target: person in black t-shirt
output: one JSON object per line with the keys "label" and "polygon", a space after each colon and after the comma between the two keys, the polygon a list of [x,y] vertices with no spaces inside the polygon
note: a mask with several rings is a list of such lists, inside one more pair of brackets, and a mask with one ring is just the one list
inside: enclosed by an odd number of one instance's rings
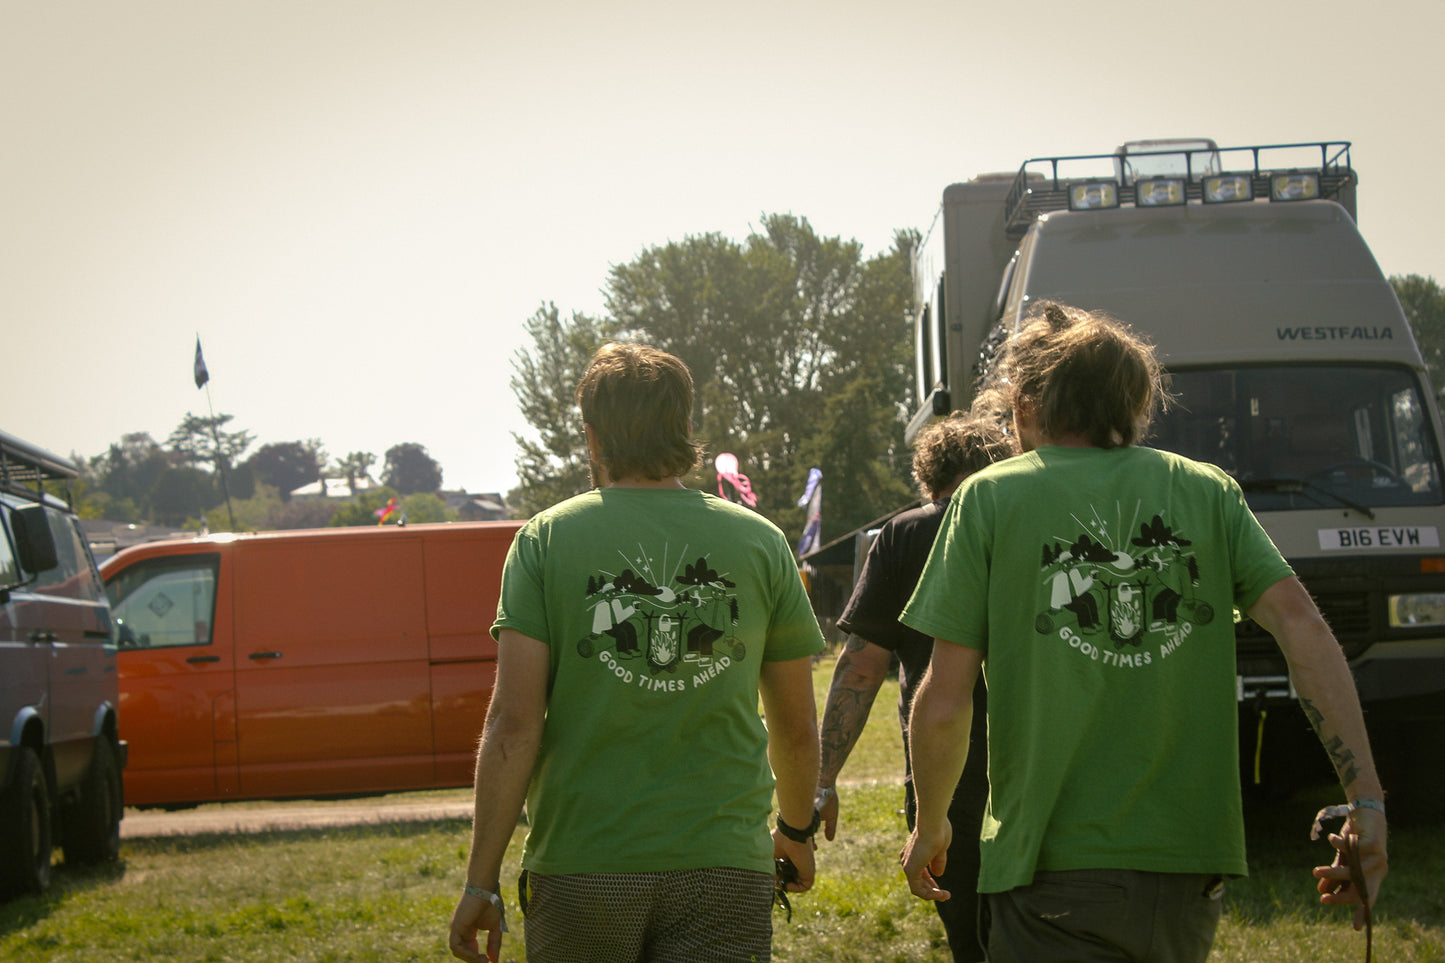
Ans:
{"label": "person in black t-shirt", "polygon": [[[815,804],[822,816],[826,839],[835,839],[839,812],[837,778],[863,727],[894,656],[899,660],[899,717],[905,740],[905,813],[911,830],[915,811],[911,777],[907,762],[907,717],[913,694],[929,663],[934,640],[897,622],[918,581],[953,490],[972,473],[1018,450],[997,419],[957,412],[925,428],[914,442],[913,474],[925,504],[892,517],[881,529],[872,544],[856,586],[837,625],[850,634],[833,674],[820,732],[822,764]],[[943,885],[954,894],[951,900],[935,903],[956,963],[974,963],[984,958],[977,931],[978,832],[988,791],[984,684],[981,677],[974,698],[975,720],[966,767],[948,813],[955,832]]]}

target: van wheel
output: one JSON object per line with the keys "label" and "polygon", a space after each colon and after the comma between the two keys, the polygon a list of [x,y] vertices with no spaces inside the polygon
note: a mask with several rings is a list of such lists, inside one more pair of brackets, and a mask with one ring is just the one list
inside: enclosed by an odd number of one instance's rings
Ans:
{"label": "van wheel", "polygon": [[90,864],[118,859],[120,844],[120,823],[123,813],[122,783],[114,747],[109,737],[100,736],[95,743],[90,767],[82,783],[78,802],[64,811],[63,845],[67,862]]}
{"label": "van wheel", "polygon": [[51,811],[48,787],[38,758],[29,746],[20,746],[15,750],[11,779],[0,794],[0,894],[7,896],[41,892],[49,885],[51,873]]}

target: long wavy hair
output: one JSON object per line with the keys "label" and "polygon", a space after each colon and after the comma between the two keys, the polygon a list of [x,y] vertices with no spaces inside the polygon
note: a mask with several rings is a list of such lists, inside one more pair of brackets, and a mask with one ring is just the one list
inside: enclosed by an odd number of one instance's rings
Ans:
{"label": "long wavy hair", "polygon": [[1133,445],[1146,434],[1154,412],[1169,401],[1162,368],[1151,344],[1123,323],[1104,314],[1044,302],[1008,343],[997,375],[1015,411],[1021,404],[1031,408],[1042,437],[1052,439],[1079,434],[1095,447],[1112,448]]}

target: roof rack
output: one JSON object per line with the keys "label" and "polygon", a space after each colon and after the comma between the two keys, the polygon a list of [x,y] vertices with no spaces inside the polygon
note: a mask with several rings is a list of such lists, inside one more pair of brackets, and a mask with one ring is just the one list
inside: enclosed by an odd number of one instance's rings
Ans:
{"label": "roof rack", "polygon": [[69,459],[63,458],[0,430],[0,490],[40,502],[45,494],[43,487],[46,482],[69,482],[79,476],[79,469]]}
{"label": "roof rack", "polygon": [[1172,169],[1170,176],[1183,179],[1185,203],[1203,203],[1202,185],[1206,176],[1222,174],[1248,174],[1254,198],[1269,198],[1271,176],[1286,173],[1319,174],[1320,197],[1341,200],[1353,216],[1353,198],[1346,193],[1358,181],[1350,163],[1350,142],[1330,141],[1217,149],[1208,140],[1179,141],[1178,146],[1141,150],[1136,147],[1169,142],[1138,142],[1107,154],[1031,158],[1021,165],[1005,203],[1005,229],[1008,236],[1018,239],[1041,214],[1069,209],[1070,187],[1084,183],[1113,182],[1118,193],[1118,206],[1134,206],[1136,201],[1136,181],[1144,178],[1139,169],[1154,166]]}

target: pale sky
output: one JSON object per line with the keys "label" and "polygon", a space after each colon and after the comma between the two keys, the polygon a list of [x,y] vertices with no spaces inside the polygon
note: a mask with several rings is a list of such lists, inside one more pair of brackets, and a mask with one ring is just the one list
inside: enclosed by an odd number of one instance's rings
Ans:
{"label": "pale sky", "polygon": [[1329,140],[1352,141],[1361,229],[1386,274],[1445,275],[1445,135],[1439,69],[1443,0],[1317,1],[1300,5],[1097,2],[976,3],[969,0],[742,0],[724,5],[658,0],[492,2],[488,0],[0,0],[0,320],[4,336],[0,428],[61,454],[98,455],[128,432],[149,432],[162,444],[187,413],[209,410],[190,373],[197,334],[211,372],[211,404],[262,444],[319,438],[333,459],[361,449],[378,457],[398,442],[422,443],[443,468],[445,488],[505,492],[516,484],[514,433],[527,430],[508,386],[525,319],[550,300],[563,312],[599,313],[608,270],[652,245],[714,231],[741,241],[764,213],[792,213],[879,254],[899,228],[926,228],[946,184],[1048,154],[1106,153],[1130,138],[1211,137],[1223,146]]}

